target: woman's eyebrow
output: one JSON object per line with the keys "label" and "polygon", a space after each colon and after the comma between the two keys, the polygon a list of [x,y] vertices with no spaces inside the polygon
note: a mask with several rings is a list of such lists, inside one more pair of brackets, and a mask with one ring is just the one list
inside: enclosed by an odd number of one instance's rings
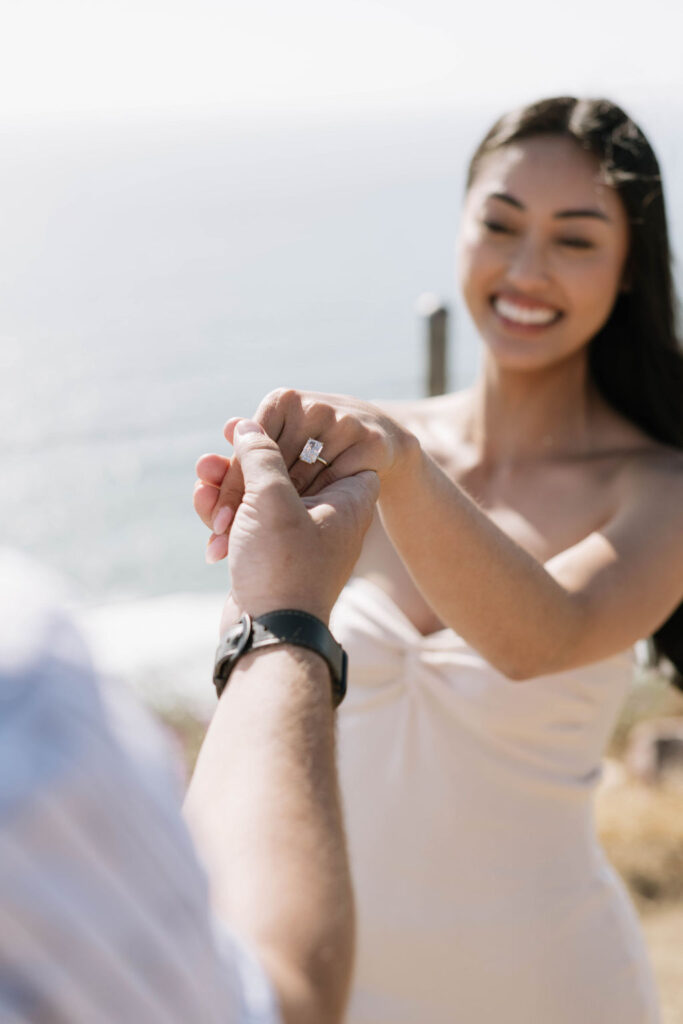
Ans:
{"label": "woman's eyebrow", "polygon": [[596,208],[578,208],[559,211],[553,215],[557,219],[586,218],[593,218],[602,220],[608,222],[612,221],[605,212]]}
{"label": "woman's eyebrow", "polygon": [[[557,211],[553,216],[556,219],[591,218],[600,220],[611,223],[611,218],[603,211],[597,208],[589,207],[584,208],[574,208]],[[526,211],[526,207],[521,200],[508,193],[502,192],[495,192],[490,194],[487,198],[501,201],[521,211]]]}
{"label": "woman's eyebrow", "polygon": [[522,211],[526,210],[526,208],[520,200],[513,196],[507,193],[497,192],[489,194],[488,198],[496,199],[504,202]]}

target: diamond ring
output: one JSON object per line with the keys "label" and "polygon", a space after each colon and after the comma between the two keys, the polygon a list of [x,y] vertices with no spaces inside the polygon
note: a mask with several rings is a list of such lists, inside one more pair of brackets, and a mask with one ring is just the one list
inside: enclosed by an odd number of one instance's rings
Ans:
{"label": "diamond ring", "polygon": [[319,462],[327,467],[329,464],[320,454],[323,448],[323,443],[313,438],[309,438],[303,448],[298,458],[305,463],[312,464]]}

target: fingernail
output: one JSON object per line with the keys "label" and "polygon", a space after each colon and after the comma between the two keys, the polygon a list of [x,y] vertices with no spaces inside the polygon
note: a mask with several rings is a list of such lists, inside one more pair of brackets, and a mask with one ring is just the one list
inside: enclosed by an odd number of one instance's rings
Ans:
{"label": "fingernail", "polygon": [[260,424],[252,420],[244,419],[238,422],[235,427],[235,432],[241,435],[252,433],[264,433],[264,431]]}
{"label": "fingernail", "polygon": [[227,538],[223,535],[212,537],[206,549],[206,563],[213,564],[223,559],[227,554]]}
{"label": "fingernail", "polygon": [[229,506],[223,506],[217,512],[213,521],[213,532],[216,534],[224,534],[234,515],[233,509]]}

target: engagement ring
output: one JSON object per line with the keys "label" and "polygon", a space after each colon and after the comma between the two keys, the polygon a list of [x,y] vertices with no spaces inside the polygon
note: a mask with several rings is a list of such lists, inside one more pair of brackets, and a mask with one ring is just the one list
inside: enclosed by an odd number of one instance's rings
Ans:
{"label": "engagement ring", "polygon": [[319,462],[325,466],[330,465],[320,454],[323,448],[323,443],[313,438],[309,438],[303,448],[298,458],[305,463],[312,464]]}

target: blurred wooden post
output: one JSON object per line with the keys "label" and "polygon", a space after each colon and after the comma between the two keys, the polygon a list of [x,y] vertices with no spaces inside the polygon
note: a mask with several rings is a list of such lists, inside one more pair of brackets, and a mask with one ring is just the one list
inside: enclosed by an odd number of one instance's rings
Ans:
{"label": "blurred wooden post", "polygon": [[418,312],[424,319],[428,363],[427,370],[426,390],[429,397],[445,393],[448,389],[447,350],[448,336],[448,323],[449,315],[447,307],[433,294],[424,294],[419,297],[417,305]]}

